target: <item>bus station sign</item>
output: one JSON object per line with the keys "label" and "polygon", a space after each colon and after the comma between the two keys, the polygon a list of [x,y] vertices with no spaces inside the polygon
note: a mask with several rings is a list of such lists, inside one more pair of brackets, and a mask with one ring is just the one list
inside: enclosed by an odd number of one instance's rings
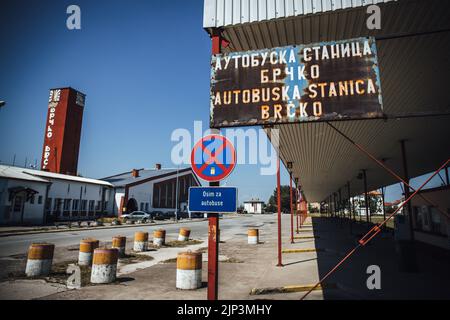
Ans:
{"label": "bus station sign", "polygon": [[383,117],[380,79],[376,45],[373,37],[339,41],[283,47],[254,51],[226,53],[213,55],[211,63],[210,122],[212,128],[281,123],[294,123],[314,121],[327,121]]}

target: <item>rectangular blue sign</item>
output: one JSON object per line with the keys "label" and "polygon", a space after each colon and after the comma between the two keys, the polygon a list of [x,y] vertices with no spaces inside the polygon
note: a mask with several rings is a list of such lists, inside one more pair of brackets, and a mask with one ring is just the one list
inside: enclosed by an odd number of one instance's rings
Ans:
{"label": "rectangular blue sign", "polygon": [[189,187],[189,210],[192,212],[206,212],[229,213],[233,213],[237,211],[237,187]]}

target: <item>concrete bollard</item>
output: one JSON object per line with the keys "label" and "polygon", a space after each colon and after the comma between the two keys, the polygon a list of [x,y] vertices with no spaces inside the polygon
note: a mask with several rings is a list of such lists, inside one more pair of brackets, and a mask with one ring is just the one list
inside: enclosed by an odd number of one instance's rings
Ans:
{"label": "concrete bollard", "polygon": [[[116,248],[118,250],[118,254],[119,258],[121,258],[125,256],[126,242],[126,237],[124,236],[114,236],[112,240],[112,248]],[[147,237],[148,239],[148,236]]]}
{"label": "concrete bollard", "polygon": [[134,242],[134,246],[133,250],[137,252],[142,252],[147,250],[148,248],[148,233],[146,232],[141,232],[139,231],[135,233]]}
{"label": "concrete bollard", "polygon": [[109,249],[105,248],[94,249],[93,264],[92,263],[91,277],[91,283],[100,284],[105,284],[114,282],[116,279],[117,266],[118,256],[118,249],[114,248]]}
{"label": "concrete bollard", "polygon": [[79,251],[78,264],[84,266],[89,266],[92,264],[93,254],[94,250],[99,247],[99,240],[89,238],[85,239],[82,239],[80,243]]}
{"label": "concrete bollard", "polygon": [[258,244],[259,242],[259,229],[248,229],[248,244]]}
{"label": "concrete bollard", "polygon": [[34,243],[29,247],[26,268],[25,272],[28,277],[42,276],[46,276],[50,275],[55,245],[48,243]]}
{"label": "concrete bollard", "polygon": [[178,239],[178,241],[187,241],[189,240],[190,232],[191,230],[188,228],[180,228]]}
{"label": "concrete bollard", "polygon": [[163,229],[158,229],[160,230],[155,230],[153,233],[153,244],[157,246],[161,246],[165,244],[165,239],[166,231]]}
{"label": "concrete bollard", "polygon": [[181,289],[189,290],[196,289],[200,288],[202,284],[202,253],[196,252],[189,252],[184,252],[178,253],[177,258],[176,288]]}

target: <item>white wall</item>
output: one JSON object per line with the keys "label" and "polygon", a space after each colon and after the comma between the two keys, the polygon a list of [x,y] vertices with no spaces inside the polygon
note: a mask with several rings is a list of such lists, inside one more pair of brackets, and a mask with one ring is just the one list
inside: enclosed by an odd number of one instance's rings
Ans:
{"label": "white wall", "polygon": [[[98,212],[96,209],[98,205],[98,201],[103,201],[103,190],[107,188],[102,185],[98,185],[87,183],[65,180],[53,179],[49,179],[52,183],[49,190],[48,197],[52,199],[52,212],[55,212],[55,198],[64,199],[70,199],[71,201],[68,215],[60,214],[59,218],[68,218],[69,215],[81,217],[87,217],[90,210],[89,205],[89,201],[94,201],[94,211]],[[74,199],[79,201],[79,210],[72,210],[73,203]],[[81,207],[81,201],[87,200],[85,210],[78,213]],[[99,208],[102,209],[102,203]],[[61,211],[65,211],[63,207]],[[64,206],[63,202],[62,206]]]}
{"label": "white wall", "polygon": [[[0,224],[17,224],[21,223],[22,216],[22,212],[12,212],[12,207],[13,201],[9,201],[9,188],[20,187],[30,188],[38,192],[34,197],[34,204],[29,200],[24,203],[23,210],[23,224],[42,224],[44,217],[44,210],[46,190],[47,184],[42,182],[27,181],[11,179],[0,179],[2,182],[0,185]],[[42,196],[42,200],[40,204],[38,200],[40,196]]]}
{"label": "white wall", "polygon": [[244,203],[244,211],[245,209],[248,213],[252,213],[261,214],[262,212],[262,203],[256,203],[256,210],[255,208],[253,204],[254,203]]}

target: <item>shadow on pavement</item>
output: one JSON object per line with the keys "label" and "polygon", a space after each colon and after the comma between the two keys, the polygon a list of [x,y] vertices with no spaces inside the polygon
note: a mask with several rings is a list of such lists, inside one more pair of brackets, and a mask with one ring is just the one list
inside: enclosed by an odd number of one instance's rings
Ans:
{"label": "shadow on pavement", "polygon": [[[448,251],[422,243],[416,242],[416,250],[419,272],[414,273],[400,272],[393,234],[391,229],[386,229],[364,246],[360,248],[333,273],[327,279],[325,283],[335,283],[338,289],[323,289],[323,296],[325,300],[336,299],[450,299],[450,278],[447,273],[450,268],[450,260]],[[322,217],[311,217],[314,232],[314,236],[318,236],[315,242],[315,247],[326,250],[317,252],[317,260],[319,275],[321,279],[351,250],[357,245],[358,241],[370,228],[365,222],[359,222],[351,224],[349,220],[345,219]],[[367,272],[367,268],[372,265],[379,266],[381,277],[381,289],[368,290],[367,281],[372,274]]]}

